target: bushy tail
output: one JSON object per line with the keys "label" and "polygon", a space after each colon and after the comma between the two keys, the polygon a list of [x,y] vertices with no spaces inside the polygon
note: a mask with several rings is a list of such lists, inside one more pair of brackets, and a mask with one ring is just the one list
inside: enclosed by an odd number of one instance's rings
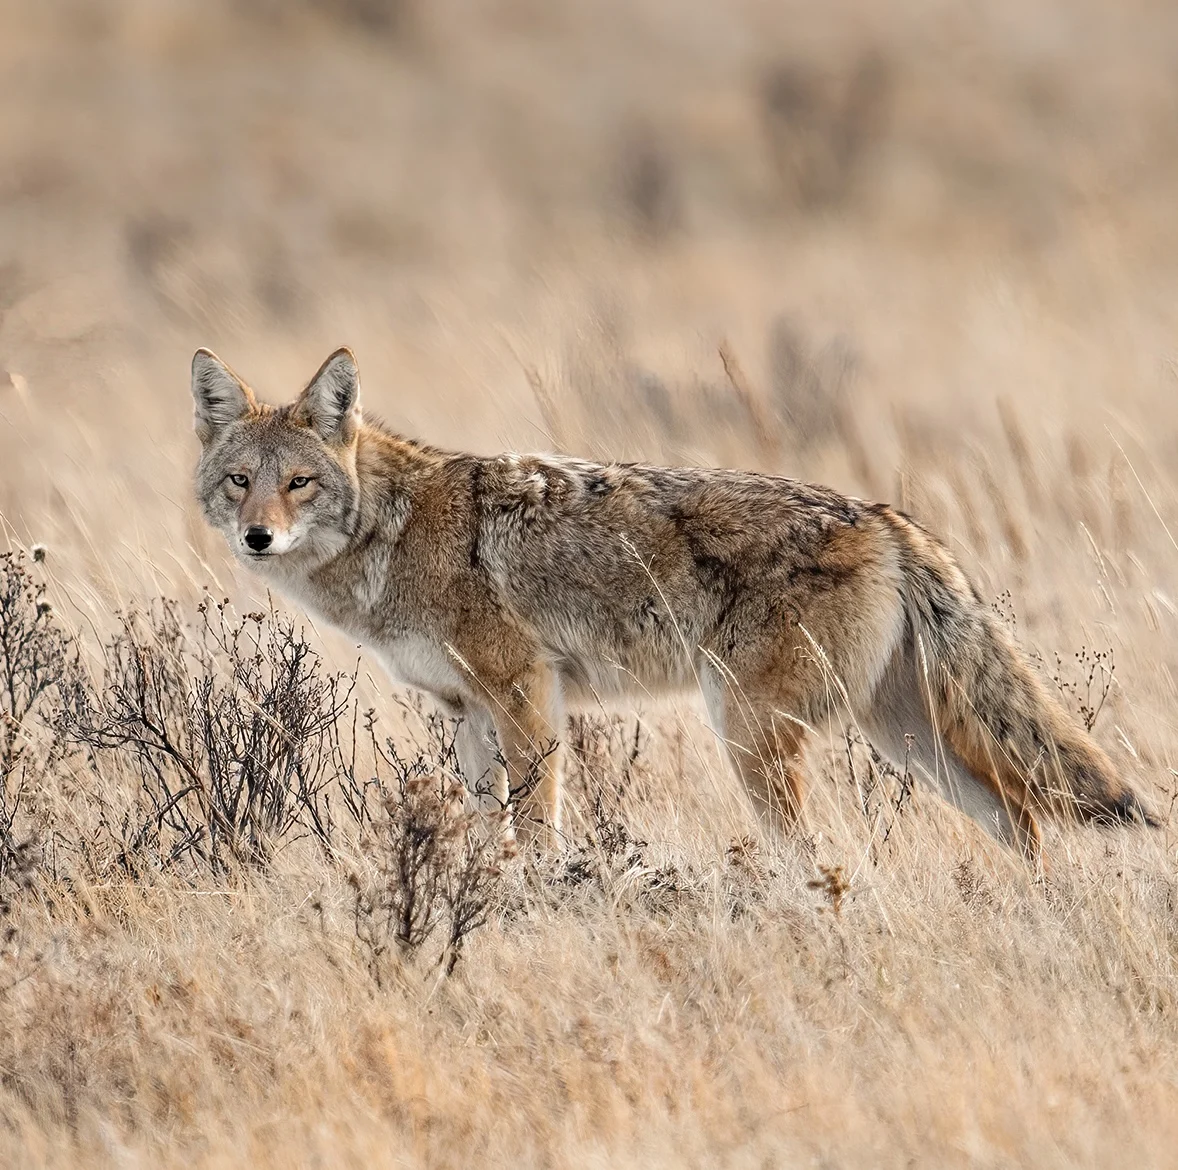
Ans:
{"label": "bushy tail", "polygon": [[1131,822],[1158,825],[1133,791],[1119,779],[1108,756],[1063,708],[990,608],[986,606],[943,546],[906,517],[893,513],[889,517],[901,542],[904,602],[924,702],[933,723],[958,759],[1001,799],[1030,818],[1040,810],[1100,823]]}

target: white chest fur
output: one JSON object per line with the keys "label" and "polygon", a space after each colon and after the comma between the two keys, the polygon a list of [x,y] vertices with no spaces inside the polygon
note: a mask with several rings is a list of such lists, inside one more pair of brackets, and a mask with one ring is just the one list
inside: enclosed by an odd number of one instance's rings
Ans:
{"label": "white chest fur", "polygon": [[370,647],[394,682],[442,697],[456,696],[466,689],[458,663],[443,645],[420,635],[406,633],[387,643]]}
{"label": "white chest fur", "polygon": [[357,637],[378,659],[394,683],[427,692],[440,698],[451,698],[465,691],[463,673],[458,662],[442,643],[416,633],[406,632],[379,644],[370,642],[350,626],[350,622],[333,620],[331,609],[301,573],[287,573],[280,571],[280,566],[258,566],[267,570],[263,575],[289,599],[301,605],[309,614],[334,626],[351,637]]}

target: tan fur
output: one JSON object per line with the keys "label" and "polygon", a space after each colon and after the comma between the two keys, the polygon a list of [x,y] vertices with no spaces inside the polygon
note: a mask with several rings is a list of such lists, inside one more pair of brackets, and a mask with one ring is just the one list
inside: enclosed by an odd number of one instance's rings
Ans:
{"label": "tan fur", "polygon": [[[605,465],[548,456],[477,457],[425,448],[362,420],[356,367],[348,350],[332,354],[293,407],[264,407],[216,357],[201,350],[194,360],[193,387],[203,451],[197,479],[204,511],[245,563],[297,600],[371,647],[398,681],[428,691],[462,724],[458,743],[466,778],[485,806],[510,801],[518,822],[551,837],[560,827],[560,746],[566,705],[614,695],[699,691],[758,810],[773,829],[785,830],[801,816],[805,795],[803,757],[811,729],[831,721],[857,720],[893,758],[909,750],[917,770],[998,837],[1038,852],[1038,812],[1063,810],[1088,819],[1147,819],[1102,752],[1066,715],[939,542],[901,513],[786,479],[742,472]],[[275,552],[254,556],[245,542],[251,524],[272,531]]]}

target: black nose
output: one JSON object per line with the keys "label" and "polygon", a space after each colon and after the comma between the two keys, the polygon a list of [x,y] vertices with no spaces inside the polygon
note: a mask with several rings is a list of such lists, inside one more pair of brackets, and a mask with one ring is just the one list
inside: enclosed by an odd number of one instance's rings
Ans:
{"label": "black nose", "polygon": [[265,527],[257,526],[250,526],[245,533],[245,542],[250,549],[257,552],[263,551],[271,545],[273,538],[273,534],[271,530]]}

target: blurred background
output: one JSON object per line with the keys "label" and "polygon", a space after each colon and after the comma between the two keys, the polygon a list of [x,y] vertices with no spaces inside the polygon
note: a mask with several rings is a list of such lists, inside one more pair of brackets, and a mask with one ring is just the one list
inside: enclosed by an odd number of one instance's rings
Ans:
{"label": "blurred background", "polygon": [[[48,543],[57,573],[92,591],[96,609],[142,593],[246,588],[192,506],[188,360],[198,344],[213,348],[271,401],[290,398],[336,345],[357,351],[369,409],[409,435],[488,453],[507,447],[771,469],[902,503],[944,534],[993,596],[1013,587],[1019,613],[1060,612],[1060,589],[1021,593],[1019,585],[1111,551],[1159,585],[1150,549],[1172,551],[1178,291],[1178,8],[1158,0],[920,1],[626,0],[2,0],[0,31],[0,509],[12,540]],[[1171,620],[1155,597],[1153,623]]]}

